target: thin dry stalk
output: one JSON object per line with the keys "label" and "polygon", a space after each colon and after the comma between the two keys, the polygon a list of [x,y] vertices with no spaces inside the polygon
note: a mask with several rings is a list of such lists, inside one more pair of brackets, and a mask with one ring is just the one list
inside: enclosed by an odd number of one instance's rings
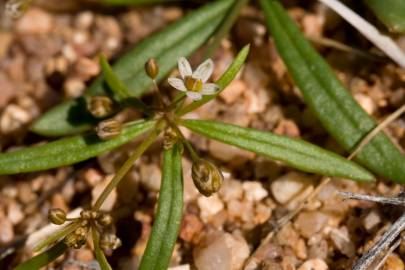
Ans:
{"label": "thin dry stalk", "polygon": [[349,192],[338,192],[338,194],[346,199],[351,199],[367,201],[385,204],[387,204],[405,206],[405,197],[400,196],[396,197],[391,197],[375,196],[369,195],[357,194]]}
{"label": "thin dry stalk", "polygon": [[367,270],[377,257],[385,251],[386,251],[391,244],[399,235],[405,228],[405,213],[403,213],[401,217],[396,220],[382,236],[376,244],[364,255],[357,261],[352,270]]}
{"label": "thin dry stalk", "polygon": [[400,244],[402,239],[400,238],[401,239],[397,239],[397,241],[392,245],[388,251],[377,265],[375,268],[375,270],[377,270],[381,269],[381,268],[385,263],[385,262],[390,254],[392,254],[392,253]]}

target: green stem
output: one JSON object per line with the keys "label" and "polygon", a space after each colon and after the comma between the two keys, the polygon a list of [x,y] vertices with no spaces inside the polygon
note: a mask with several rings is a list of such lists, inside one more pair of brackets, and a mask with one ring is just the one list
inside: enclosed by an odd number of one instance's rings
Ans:
{"label": "green stem", "polygon": [[68,248],[64,242],[60,241],[49,249],[20,264],[13,270],[33,270],[44,269],[41,267],[43,267],[55,260],[64,253],[65,253]]}
{"label": "green stem", "polygon": [[159,121],[155,126],[155,127],[149,134],[145,140],[136,148],[134,152],[126,161],[118,171],[114,177],[101,194],[98,198],[93,207],[95,211],[99,210],[101,206],[105,200],[112,191],[119,183],[127,173],[134,163],[147,149],[156,139],[160,133],[164,126],[164,121]]}
{"label": "green stem", "polygon": [[165,115],[165,118],[169,124],[174,130],[181,139],[183,144],[184,144],[189,152],[191,158],[193,162],[197,162],[200,159],[198,155],[189,142],[182,133],[175,121],[172,120],[169,116]]}
{"label": "green stem", "polygon": [[94,246],[94,250],[96,258],[99,263],[101,270],[112,270],[112,268],[109,264],[106,258],[104,253],[101,249],[99,245],[100,240],[100,236],[95,225],[93,223],[91,227],[93,242]]}
{"label": "green stem", "polygon": [[51,235],[47,238],[34,247],[33,251],[39,251],[55,242],[65,236],[71,233],[77,229],[81,225],[80,222],[72,222],[72,223],[68,225],[60,230]]}

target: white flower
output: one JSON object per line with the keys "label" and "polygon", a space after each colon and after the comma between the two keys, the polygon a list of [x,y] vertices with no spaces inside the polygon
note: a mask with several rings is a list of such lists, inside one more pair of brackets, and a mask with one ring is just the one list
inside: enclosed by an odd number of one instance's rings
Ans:
{"label": "white flower", "polygon": [[219,89],[218,85],[211,83],[206,83],[213,71],[214,67],[213,60],[209,59],[200,64],[197,69],[193,72],[189,63],[186,58],[182,57],[178,59],[178,68],[182,79],[176,78],[169,78],[168,81],[171,86],[181,91],[185,92],[186,95],[195,101],[201,99],[203,95],[211,95],[216,93]]}

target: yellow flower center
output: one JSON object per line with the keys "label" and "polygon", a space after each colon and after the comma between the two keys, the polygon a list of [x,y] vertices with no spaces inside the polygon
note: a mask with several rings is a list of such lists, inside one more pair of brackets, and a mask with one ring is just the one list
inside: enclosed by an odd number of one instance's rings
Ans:
{"label": "yellow flower center", "polygon": [[190,76],[187,76],[185,79],[185,85],[187,89],[187,90],[195,92],[199,92],[201,91],[203,87],[203,83],[200,79],[196,79]]}

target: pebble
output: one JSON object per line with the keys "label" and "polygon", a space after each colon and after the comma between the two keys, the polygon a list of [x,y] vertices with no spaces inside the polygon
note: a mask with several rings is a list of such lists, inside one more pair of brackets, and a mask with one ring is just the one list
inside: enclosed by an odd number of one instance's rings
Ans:
{"label": "pebble", "polygon": [[360,93],[356,93],[354,96],[354,98],[359,104],[367,113],[371,115],[375,112],[376,108],[376,105],[372,98],[370,96]]}
{"label": "pebble", "polygon": [[323,260],[319,259],[312,259],[303,263],[297,270],[325,270],[329,269],[328,266]]}
{"label": "pebble", "polygon": [[380,222],[381,224],[381,217],[377,210],[373,210],[365,216],[363,220],[363,225],[366,230],[369,231],[373,230]]}
{"label": "pebble", "polygon": [[191,269],[189,264],[184,264],[186,265],[182,265],[173,267],[169,267],[168,270],[189,270]]}
{"label": "pebble", "polygon": [[262,204],[257,204],[254,210],[255,212],[254,219],[254,223],[257,224],[262,224],[266,222],[266,221],[270,219],[272,212],[272,207],[271,209],[268,205]]}
{"label": "pebble", "polygon": [[47,13],[37,8],[30,8],[21,19],[18,20],[16,24],[16,31],[22,34],[48,34],[52,30],[53,26],[53,21],[51,16]]}
{"label": "pebble", "polygon": [[404,263],[401,259],[397,254],[393,253],[394,254],[390,254],[387,258],[384,265],[383,266],[382,270],[404,270],[405,268]]}
{"label": "pebble", "polygon": [[7,211],[7,217],[11,222],[14,225],[18,224],[23,220],[25,216],[23,211],[22,210],[21,205],[14,201],[12,201],[8,204]]}
{"label": "pebble", "polygon": [[159,167],[155,164],[143,164],[140,168],[140,181],[141,183],[147,190],[152,191],[158,191],[160,190],[161,178],[161,172]]}
{"label": "pebble", "polygon": [[285,204],[287,203],[306,188],[308,185],[312,184],[312,178],[302,173],[294,172],[288,172],[275,180],[271,182],[270,189],[274,198],[278,203]]}
{"label": "pebble", "polygon": [[6,244],[13,240],[14,236],[14,231],[12,222],[7,218],[5,217],[0,217],[0,244]]}
{"label": "pebble", "polygon": [[244,182],[242,185],[244,192],[244,193],[246,200],[255,202],[260,201],[268,196],[268,192],[267,190],[263,188],[262,184],[259,182]]}
{"label": "pebble", "polygon": [[[192,201],[198,198],[200,194],[193,182],[191,175],[191,167],[192,167],[191,163],[188,159],[184,158],[182,159],[183,171],[184,180],[183,178],[184,192],[184,196],[183,196],[185,204],[186,203]],[[220,191],[224,189],[222,188],[221,187]]]}
{"label": "pebble", "polygon": [[84,179],[89,186],[93,187],[103,180],[103,175],[97,170],[93,168],[90,168],[86,170],[83,175]]}
{"label": "pebble", "polygon": [[[110,176],[105,177],[105,179],[96,185],[92,191],[92,204],[93,206],[99,196],[105,188],[110,182],[113,177],[113,175],[108,175]],[[116,188],[114,188],[102,205],[100,209],[101,210],[103,211],[110,212],[113,208],[117,199],[117,193]]]}
{"label": "pebble", "polygon": [[222,187],[219,191],[219,195],[224,202],[229,202],[233,200],[238,200],[242,199],[244,191],[243,187],[241,182],[233,179],[226,179],[223,183]]}
{"label": "pebble", "polygon": [[203,221],[207,221],[208,220],[213,216],[218,213],[223,209],[224,209],[224,204],[219,198],[217,194],[215,194],[209,197],[201,196],[197,199],[197,203],[200,209],[200,215]]}
{"label": "pebble", "polygon": [[340,252],[348,257],[351,257],[355,255],[355,247],[353,242],[351,241],[347,227],[344,226],[338,229],[334,228],[331,229],[330,234],[329,234],[333,244]]}
{"label": "pebble", "polygon": [[[0,85],[2,86],[0,98],[0,108],[1,108],[6,105],[12,99],[16,93],[14,86],[11,82],[7,75],[3,72],[0,72]],[[0,34],[0,44],[2,43],[1,36],[1,31]],[[0,59],[1,57],[1,48],[0,49]]]}
{"label": "pebble", "polygon": [[194,262],[198,270],[210,270],[214,269],[229,270],[238,270],[242,268],[244,261],[249,257],[249,248],[245,239],[239,236],[234,236],[228,233],[222,232],[219,232],[206,236],[193,251]]}
{"label": "pebble", "polygon": [[81,79],[85,80],[85,81],[99,74],[100,72],[100,67],[97,61],[89,58],[83,57],[82,57],[77,60],[75,67],[76,75]]}
{"label": "pebble", "polygon": [[298,216],[294,223],[294,227],[299,231],[301,235],[307,238],[320,231],[321,231],[326,224],[328,220],[328,216],[318,211],[308,211],[304,212],[301,212]]}
{"label": "pebble", "polygon": [[269,98],[267,94],[267,92],[265,88],[256,88],[258,89],[243,92],[244,100],[245,102],[246,112],[250,114],[259,113],[263,113],[266,109],[269,102]]}
{"label": "pebble", "polygon": [[209,142],[208,149],[212,156],[223,162],[228,162],[232,164],[230,165],[236,166],[240,165],[249,160],[253,159],[255,155],[254,153],[243,150],[234,146],[228,145],[217,141],[211,140]]}
{"label": "pebble", "polygon": [[82,248],[78,250],[77,251],[75,255],[75,259],[82,262],[89,262],[93,260],[94,258],[93,251],[89,249]]}
{"label": "pebble", "polygon": [[220,98],[223,99],[226,104],[232,104],[240,98],[243,93],[247,90],[247,86],[246,85],[242,80],[236,79],[229,84],[225,90],[220,93]]}
{"label": "pebble", "polygon": [[204,225],[199,219],[196,215],[186,213],[183,217],[183,218],[179,235],[180,239],[181,239],[186,242],[195,242],[192,240],[199,240],[199,237],[204,227]]}
{"label": "pebble", "polygon": [[77,78],[72,77],[74,78],[69,78],[64,82],[64,86],[63,87],[65,96],[69,98],[74,98],[78,97],[82,95],[86,87],[85,83],[84,83],[81,79]]}
{"label": "pebble", "polygon": [[1,115],[0,120],[0,131],[5,134],[11,133],[16,131],[21,128],[26,124],[31,121],[32,117],[31,116],[27,111],[20,107],[16,105],[12,104],[9,104],[5,109]]}
{"label": "pebble", "polygon": [[9,49],[12,44],[13,39],[13,35],[11,33],[3,31],[0,31],[0,59],[1,59],[5,56]]}
{"label": "pebble", "polygon": [[20,183],[22,184],[18,185],[18,197],[19,201],[26,205],[27,205],[33,202],[37,199],[37,194],[33,192],[33,191],[29,183]]}

